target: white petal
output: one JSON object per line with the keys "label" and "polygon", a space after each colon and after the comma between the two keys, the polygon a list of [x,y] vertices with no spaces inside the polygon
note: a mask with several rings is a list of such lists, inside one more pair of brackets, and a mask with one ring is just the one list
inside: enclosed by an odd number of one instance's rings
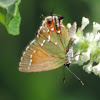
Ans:
{"label": "white petal", "polygon": [[89,19],[84,17],[82,19],[82,24],[81,29],[83,30],[89,23]]}
{"label": "white petal", "polygon": [[100,33],[99,32],[95,34],[94,42],[95,41],[99,41],[100,39]]}
{"label": "white petal", "polygon": [[75,55],[77,56],[74,57],[75,61],[79,61],[80,53],[80,51],[78,51]]}
{"label": "white petal", "polygon": [[94,34],[92,33],[86,33],[86,40],[90,42],[92,42],[94,39]]}
{"label": "white petal", "polygon": [[79,40],[79,37],[74,34],[73,38],[74,40],[75,38],[74,43],[77,44]]}
{"label": "white petal", "polygon": [[95,33],[99,31],[100,29],[100,24],[99,24],[95,22],[93,22],[93,33]]}
{"label": "white petal", "polygon": [[100,63],[97,65],[92,67],[92,73],[93,71],[95,75],[99,75],[100,77]]}
{"label": "white petal", "polygon": [[71,28],[71,24],[69,22],[67,25],[68,30],[69,29]]}
{"label": "white petal", "polygon": [[90,50],[89,48],[87,52],[83,52],[81,56],[80,55],[81,59],[82,60],[85,62],[86,62],[91,59],[90,58],[91,48]]}
{"label": "white petal", "polygon": [[84,70],[89,74],[90,74],[92,70],[92,66],[93,62],[92,59],[88,64],[83,66],[83,70]]}
{"label": "white petal", "polygon": [[69,50],[69,52],[67,54],[68,58],[68,62],[71,63],[73,56],[73,49],[72,46]]}

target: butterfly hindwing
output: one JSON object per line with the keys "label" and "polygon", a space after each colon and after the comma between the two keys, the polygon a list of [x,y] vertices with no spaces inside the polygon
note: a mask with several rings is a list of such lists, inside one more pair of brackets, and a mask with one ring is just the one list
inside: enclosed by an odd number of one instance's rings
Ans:
{"label": "butterfly hindwing", "polygon": [[27,49],[24,53],[24,54],[21,59],[21,61],[19,65],[20,66],[19,69],[20,71],[25,72],[36,72],[45,71],[57,68],[64,64],[65,63],[63,59],[60,59],[56,57],[51,56],[50,54],[45,51],[43,51],[45,50],[41,48],[40,45],[36,45],[37,43],[36,44],[37,41],[34,42],[36,43],[29,45],[29,49]]}

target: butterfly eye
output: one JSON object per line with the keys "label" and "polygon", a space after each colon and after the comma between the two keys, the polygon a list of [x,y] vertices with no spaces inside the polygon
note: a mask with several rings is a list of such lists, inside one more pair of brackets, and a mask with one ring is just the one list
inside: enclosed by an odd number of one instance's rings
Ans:
{"label": "butterfly eye", "polygon": [[48,20],[47,18],[47,25],[48,27],[53,26],[53,20],[49,18]]}
{"label": "butterfly eye", "polygon": [[51,24],[52,21],[47,21],[48,24]]}

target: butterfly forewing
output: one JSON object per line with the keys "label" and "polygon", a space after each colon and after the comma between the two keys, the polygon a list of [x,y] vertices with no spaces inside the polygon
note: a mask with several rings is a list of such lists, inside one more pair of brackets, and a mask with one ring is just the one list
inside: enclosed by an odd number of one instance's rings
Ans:
{"label": "butterfly forewing", "polygon": [[[45,18],[42,24],[42,25],[39,30],[37,35],[37,39],[42,48],[46,51],[53,56],[60,57],[60,58],[65,57],[66,49],[66,48],[68,44],[69,39],[68,34],[66,27],[62,24],[62,21],[58,18],[60,17],[54,16],[49,16]],[[50,22],[51,20],[51,23],[48,23],[48,21]],[[58,24],[57,22],[58,19]],[[51,25],[48,25],[49,24]]]}
{"label": "butterfly forewing", "polygon": [[64,46],[64,47],[66,51],[66,47],[68,46],[69,41],[69,37],[68,32],[65,26],[61,27],[61,40]]}
{"label": "butterfly forewing", "polygon": [[[41,31],[41,34],[39,36],[41,37],[37,38],[37,39],[41,47],[42,48],[47,52],[53,56],[57,57],[61,57],[60,58],[65,56],[65,52],[63,48],[56,44],[57,42],[54,40],[53,39],[51,35],[52,34],[44,33]],[[55,34],[54,31],[53,34]]]}

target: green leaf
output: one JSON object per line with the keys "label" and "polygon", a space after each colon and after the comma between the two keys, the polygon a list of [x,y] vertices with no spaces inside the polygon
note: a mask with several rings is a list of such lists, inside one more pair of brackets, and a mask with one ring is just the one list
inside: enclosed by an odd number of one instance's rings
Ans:
{"label": "green leaf", "polygon": [[18,35],[20,33],[19,28],[20,30],[20,25],[21,19],[18,7],[21,1],[22,0],[0,0],[0,23],[2,23],[5,27],[7,29],[8,33],[14,35]]}
{"label": "green leaf", "polygon": [[20,23],[21,19],[19,11],[13,19],[12,19],[8,25],[7,31],[8,29],[9,34],[16,35],[20,34],[19,33],[19,31]]}

